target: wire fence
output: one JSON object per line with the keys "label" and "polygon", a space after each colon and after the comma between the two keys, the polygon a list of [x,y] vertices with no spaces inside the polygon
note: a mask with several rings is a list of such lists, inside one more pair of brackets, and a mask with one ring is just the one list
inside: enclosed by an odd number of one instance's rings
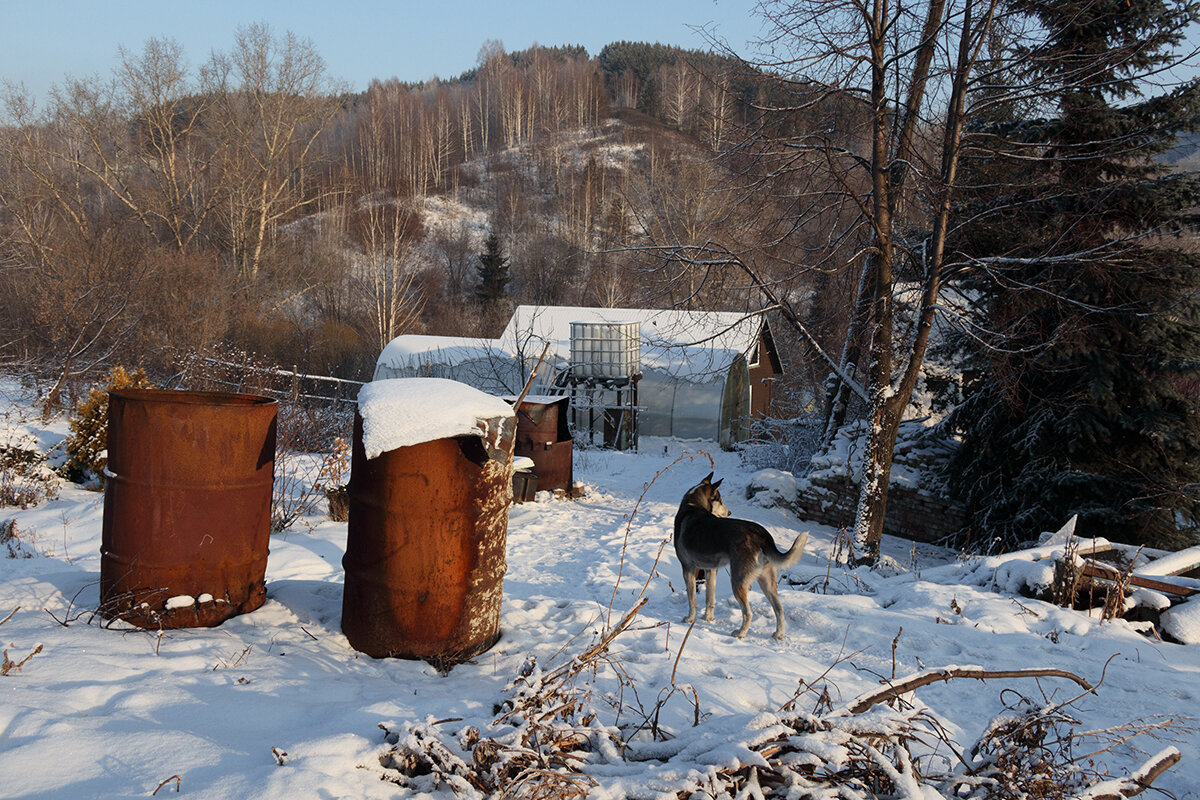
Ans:
{"label": "wire fence", "polygon": [[182,388],[198,390],[259,394],[279,400],[279,446],[301,452],[327,452],[336,439],[351,440],[358,391],[364,382],[300,372],[295,366],[289,370],[266,362],[248,353],[234,351],[217,354],[195,354],[188,359],[179,377]]}

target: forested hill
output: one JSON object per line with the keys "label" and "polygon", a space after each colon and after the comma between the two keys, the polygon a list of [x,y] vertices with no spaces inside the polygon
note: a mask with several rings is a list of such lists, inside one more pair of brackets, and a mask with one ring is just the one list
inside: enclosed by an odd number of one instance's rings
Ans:
{"label": "forested hill", "polygon": [[[116,362],[169,370],[182,354],[221,346],[250,350],[271,361],[331,374],[363,376],[384,343],[400,333],[490,335],[516,303],[725,307],[747,296],[637,253],[653,241],[699,242],[747,227],[718,155],[744,123],[755,75],[733,58],[656,44],[615,42],[593,57],[580,47],[539,47],[508,54],[498,45],[482,50],[478,65],[458,78],[415,85],[384,78],[357,96],[341,94],[311,44],[250,26],[235,39],[235,49],[193,69],[178,43],[156,40],[122,55],[107,77],[67,81],[42,109],[16,91],[7,94],[0,131],[0,261],[18,268],[0,271],[0,355],[49,374],[84,375]],[[489,232],[498,234],[507,269],[503,303],[483,302],[476,294],[479,249]]]}

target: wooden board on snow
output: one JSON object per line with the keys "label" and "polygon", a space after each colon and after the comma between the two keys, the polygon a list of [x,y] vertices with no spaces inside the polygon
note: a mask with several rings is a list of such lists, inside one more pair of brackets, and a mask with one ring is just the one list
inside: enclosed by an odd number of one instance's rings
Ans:
{"label": "wooden board on snow", "polygon": [[1082,574],[1086,576],[1115,582],[1119,580],[1127,580],[1129,584],[1176,596],[1187,597],[1197,593],[1197,589],[1136,574],[1127,577],[1124,573],[1110,566],[1089,562],[1083,566]]}

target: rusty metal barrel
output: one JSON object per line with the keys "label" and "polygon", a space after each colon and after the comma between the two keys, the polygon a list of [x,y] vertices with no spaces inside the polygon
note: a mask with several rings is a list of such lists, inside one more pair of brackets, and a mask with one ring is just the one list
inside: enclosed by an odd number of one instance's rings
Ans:
{"label": "rusty metal barrel", "polygon": [[109,393],[108,449],[101,554],[100,597],[102,613],[145,628],[214,627],[230,617],[257,609],[265,601],[265,574],[270,531],[277,402],[257,395],[209,392],[153,390],[120,390]]}
{"label": "rusty metal barrel", "polygon": [[[441,665],[457,664],[491,647],[499,637],[508,515],[511,498],[512,453],[515,422],[510,409],[500,415],[479,421],[483,435],[446,436],[386,450],[370,458],[364,445],[364,417],[356,416],[350,482],[342,628],[352,647],[371,656],[422,659]],[[454,382],[435,379],[408,379],[435,386]]]}
{"label": "rusty metal barrel", "polygon": [[573,482],[573,442],[568,426],[568,396],[530,396],[521,401],[517,410],[517,425],[514,455],[530,457],[535,463],[531,472],[537,477],[537,487],[541,490],[569,489]]}

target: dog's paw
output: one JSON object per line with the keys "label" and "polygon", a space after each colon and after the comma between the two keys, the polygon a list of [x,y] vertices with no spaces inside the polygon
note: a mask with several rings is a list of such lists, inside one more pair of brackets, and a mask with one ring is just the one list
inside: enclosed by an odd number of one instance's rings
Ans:
{"label": "dog's paw", "polygon": [[694,614],[685,617],[682,621],[682,623],[687,624],[692,624],[695,620]]}
{"label": "dog's paw", "polygon": [[786,636],[784,632],[778,631],[773,634],[772,638],[777,641],[781,641],[785,640]]}
{"label": "dog's paw", "polygon": [[705,621],[711,622],[715,621],[715,617],[714,613],[710,611],[711,612],[706,612],[702,618]]}
{"label": "dog's paw", "polygon": [[740,639],[745,637],[746,633],[746,629],[739,629],[730,633],[734,638],[738,638]]}

